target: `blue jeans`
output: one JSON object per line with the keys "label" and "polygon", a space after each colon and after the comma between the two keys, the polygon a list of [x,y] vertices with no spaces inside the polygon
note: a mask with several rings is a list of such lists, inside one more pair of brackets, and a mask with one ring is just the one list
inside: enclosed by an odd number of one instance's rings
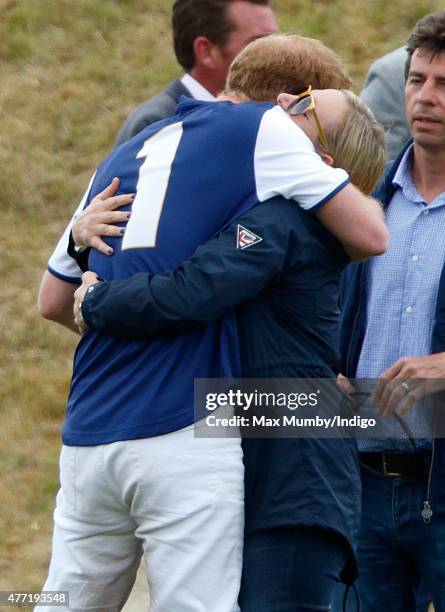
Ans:
{"label": "blue jeans", "polygon": [[243,573],[239,601],[241,612],[328,612],[330,608],[332,593],[339,580],[339,575],[346,563],[348,555],[347,545],[339,535],[319,528],[297,527],[288,528],[274,528],[247,536],[244,545],[244,558]]}
{"label": "blue jeans", "polygon": [[436,612],[445,612],[445,512],[440,508],[432,506],[434,514],[429,525],[422,520],[421,513],[426,496],[427,482],[411,478],[390,478],[384,476],[364,466],[362,470],[363,492],[363,505],[358,547],[359,578],[358,585],[362,612],[374,612],[381,609],[387,612],[425,612],[429,601],[433,601]]}

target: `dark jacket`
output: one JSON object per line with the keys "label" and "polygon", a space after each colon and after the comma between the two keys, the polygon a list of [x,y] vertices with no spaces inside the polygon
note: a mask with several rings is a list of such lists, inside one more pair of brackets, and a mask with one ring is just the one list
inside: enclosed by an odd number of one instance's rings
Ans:
{"label": "dark jacket", "polygon": [[[343,273],[341,297],[342,309],[340,332],[341,373],[354,379],[364,339],[367,321],[367,284],[368,262],[356,264],[350,264]],[[430,501],[434,513],[440,510],[445,511],[445,439],[438,438],[435,444]],[[445,352],[445,263],[440,278],[432,337],[432,353]],[[388,163],[384,177],[372,195],[382,203],[384,210],[388,207],[397,188],[392,183],[394,177],[406,150],[411,145],[412,139],[405,146],[394,161]],[[443,398],[441,393],[441,403]]]}
{"label": "dark jacket", "polygon": [[120,130],[116,139],[115,146],[119,145],[128,140],[152,123],[162,120],[175,114],[179,98],[183,95],[191,97],[190,93],[180,80],[174,80],[166,86],[163,91],[138,106],[127,119]]}

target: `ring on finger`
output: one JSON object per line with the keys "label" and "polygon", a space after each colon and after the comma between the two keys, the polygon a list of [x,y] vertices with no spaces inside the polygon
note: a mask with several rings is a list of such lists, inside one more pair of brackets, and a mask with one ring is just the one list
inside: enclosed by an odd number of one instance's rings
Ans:
{"label": "ring on finger", "polygon": [[411,390],[407,382],[402,382],[400,385],[400,387],[404,390],[407,395]]}

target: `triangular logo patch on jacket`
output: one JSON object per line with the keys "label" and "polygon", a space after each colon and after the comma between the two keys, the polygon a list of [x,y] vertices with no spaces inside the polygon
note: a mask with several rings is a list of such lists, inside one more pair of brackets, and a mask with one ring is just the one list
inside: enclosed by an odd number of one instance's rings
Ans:
{"label": "triangular logo patch on jacket", "polygon": [[238,224],[237,233],[237,249],[245,249],[258,243],[262,241],[263,239],[248,229]]}

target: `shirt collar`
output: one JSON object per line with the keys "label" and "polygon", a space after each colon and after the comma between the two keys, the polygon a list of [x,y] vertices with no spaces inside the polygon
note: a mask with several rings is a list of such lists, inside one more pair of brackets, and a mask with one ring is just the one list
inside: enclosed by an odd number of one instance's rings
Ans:
{"label": "shirt collar", "polygon": [[[412,159],[414,142],[407,149],[401,160],[396,172],[392,181],[393,185],[400,188],[406,200],[417,203],[427,204],[424,199],[417,190],[412,179]],[[445,205],[445,192],[436,197],[434,201],[429,204],[429,208]]]}
{"label": "shirt collar", "polygon": [[393,185],[401,189],[405,198],[410,201],[415,202],[424,202],[424,198],[419,194],[412,180],[411,168],[413,149],[413,142],[405,152],[399,165],[392,181]]}
{"label": "shirt collar", "polygon": [[207,101],[212,101],[216,98],[196,80],[190,74],[186,73],[181,80],[182,84],[187,88],[193,98],[198,100]]}
{"label": "shirt collar", "polygon": [[394,185],[403,189],[406,184],[408,179],[412,182],[411,175],[411,163],[413,147],[413,142],[407,149],[400,162],[392,181],[393,185]]}

